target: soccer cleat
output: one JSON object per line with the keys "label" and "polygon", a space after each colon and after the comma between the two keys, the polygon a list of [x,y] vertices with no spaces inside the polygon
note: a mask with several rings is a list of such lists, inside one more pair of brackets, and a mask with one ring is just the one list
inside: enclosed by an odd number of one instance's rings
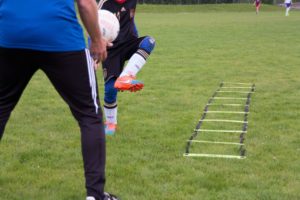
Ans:
{"label": "soccer cleat", "polygon": [[121,91],[128,90],[132,92],[135,92],[142,89],[144,86],[144,85],[141,81],[137,80],[136,81],[134,76],[123,76],[118,78],[117,79],[114,85],[115,88]]}
{"label": "soccer cleat", "polygon": [[119,200],[115,195],[107,193],[108,192],[104,192],[103,199],[104,200]]}
{"label": "soccer cleat", "polygon": [[115,131],[116,133],[117,124],[111,123],[106,122],[105,125],[105,134],[108,135],[114,135]]}

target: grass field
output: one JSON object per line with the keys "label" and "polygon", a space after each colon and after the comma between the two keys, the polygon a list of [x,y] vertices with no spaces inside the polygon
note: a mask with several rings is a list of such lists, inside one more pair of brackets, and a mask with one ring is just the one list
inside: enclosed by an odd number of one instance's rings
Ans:
{"label": "grass field", "polygon": [[[157,44],[156,48],[138,77],[145,82],[145,89],[138,93],[119,93],[119,130],[115,136],[107,137],[107,181],[106,190],[119,195],[122,200],[220,200],[300,200],[300,139],[299,134],[300,102],[300,63],[299,59],[300,45],[300,11],[292,10],[289,17],[285,17],[283,8],[263,5],[259,15],[255,15],[255,8],[251,5],[167,6],[157,6],[143,5],[137,14],[136,21],[141,35],[148,34],[156,38]],[[34,77],[25,91],[8,124],[0,146],[0,200],[83,200],[85,196],[79,130],[67,107],[42,72],[38,72]],[[207,158],[191,158],[183,157],[186,143],[201,116],[204,106],[221,81],[256,83],[256,91],[251,102],[248,131],[245,142],[247,151],[247,158],[242,160]],[[101,70],[98,75],[101,97],[103,98],[103,84]]]}

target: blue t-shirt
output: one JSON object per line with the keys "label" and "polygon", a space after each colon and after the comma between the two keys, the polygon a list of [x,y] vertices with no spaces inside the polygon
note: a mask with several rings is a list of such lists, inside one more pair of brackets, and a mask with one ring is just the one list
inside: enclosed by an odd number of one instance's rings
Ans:
{"label": "blue t-shirt", "polygon": [[74,0],[0,0],[0,47],[29,49],[54,52],[83,50],[85,47],[85,43],[82,29],[78,21],[76,14]]}

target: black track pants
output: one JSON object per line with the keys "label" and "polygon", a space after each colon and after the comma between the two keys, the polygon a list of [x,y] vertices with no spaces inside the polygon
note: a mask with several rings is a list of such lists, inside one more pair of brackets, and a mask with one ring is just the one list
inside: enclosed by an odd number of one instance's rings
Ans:
{"label": "black track pants", "polygon": [[20,98],[23,91],[33,75],[39,69],[43,70],[61,96],[69,106],[72,113],[78,122],[81,130],[81,140],[87,191],[87,195],[101,199],[103,192],[105,180],[105,137],[103,125],[102,114],[98,94],[96,78],[91,58],[89,52],[86,50],[70,52],[47,52],[19,49],[9,49],[0,47],[0,140],[2,138],[6,124],[12,111]]}

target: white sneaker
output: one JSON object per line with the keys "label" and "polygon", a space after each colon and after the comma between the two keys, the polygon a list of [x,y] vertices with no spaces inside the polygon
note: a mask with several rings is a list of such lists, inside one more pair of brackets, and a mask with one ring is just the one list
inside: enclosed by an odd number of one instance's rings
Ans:
{"label": "white sneaker", "polygon": [[104,193],[104,199],[102,200],[119,200],[115,195],[105,192]]}
{"label": "white sneaker", "polygon": [[[104,193],[104,198],[103,196],[104,200],[119,200],[115,195],[105,192]],[[85,198],[87,199],[85,200],[97,200],[93,197],[91,196],[89,196]]]}

